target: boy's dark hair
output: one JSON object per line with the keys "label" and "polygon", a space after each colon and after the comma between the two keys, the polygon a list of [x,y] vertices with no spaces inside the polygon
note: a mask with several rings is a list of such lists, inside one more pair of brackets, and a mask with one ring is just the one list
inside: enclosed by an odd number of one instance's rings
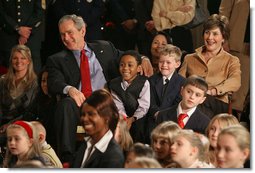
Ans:
{"label": "boy's dark hair", "polygon": [[208,89],[208,85],[206,81],[205,82],[204,78],[201,77],[196,75],[192,75],[188,77],[185,82],[183,86],[184,89],[187,85],[191,85],[196,87],[204,91],[204,95],[205,97]]}
{"label": "boy's dark hair", "polygon": [[137,62],[138,65],[141,65],[142,61],[141,55],[136,51],[134,50],[129,50],[125,51],[122,55],[120,59],[121,60],[123,56],[128,55],[129,55],[135,58]]}

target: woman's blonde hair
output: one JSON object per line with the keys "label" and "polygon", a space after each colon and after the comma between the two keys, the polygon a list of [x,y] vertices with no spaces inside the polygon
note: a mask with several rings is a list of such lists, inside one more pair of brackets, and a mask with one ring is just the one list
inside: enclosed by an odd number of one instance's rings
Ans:
{"label": "woman's blonde hair", "polygon": [[119,120],[117,126],[119,127],[119,131],[121,135],[120,134],[120,139],[119,143],[120,147],[124,150],[122,151],[127,151],[131,148],[133,144],[133,140],[130,134],[127,124],[127,120],[121,115],[120,114]]}
{"label": "woman's blonde hair", "polygon": [[240,123],[239,122],[237,118],[231,114],[225,113],[220,113],[222,114],[218,114],[212,118],[208,125],[206,129],[206,133],[207,137],[209,135],[209,131],[213,123],[214,123],[217,119],[219,123],[221,128],[224,128],[232,125],[236,125]]}
{"label": "woman's blonde hair", "polygon": [[[33,138],[30,138],[29,135],[25,129],[21,126],[17,124],[12,124],[8,125],[6,132],[8,135],[8,132],[10,129],[14,129],[21,130],[26,138],[29,140],[33,140],[31,148],[29,148],[29,149],[25,156],[23,161],[29,160],[29,159],[41,156],[41,149],[38,138],[38,132],[37,134],[36,129],[31,123],[24,121],[23,122],[27,124],[31,127],[33,136]],[[14,155],[10,152],[8,146],[7,148],[5,158],[3,163],[3,167],[8,167],[13,166],[15,165],[9,165],[13,163],[11,162],[16,159],[16,156]],[[7,144],[8,142],[8,136],[7,137]]]}
{"label": "woman's blonde hair", "polygon": [[24,78],[26,78],[27,82],[28,85],[27,85],[26,89],[29,88],[35,84],[36,81],[37,83],[37,76],[34,71],[32,58],[30,49],[27,46],[23,45],[17,45],[12,48],[9,63],[10,64],[8,70],[8,71],[5,75],[5,77],[4,77],[6,81],[7,87],[9,90],[13,89],[15,85],[15,70],[12,65],[12,59],[14,58],[14,54],[17,52],[21,53],[23,57],[27,58],[28,59],[30,63],[28,64],[28,68],[26,74]]}

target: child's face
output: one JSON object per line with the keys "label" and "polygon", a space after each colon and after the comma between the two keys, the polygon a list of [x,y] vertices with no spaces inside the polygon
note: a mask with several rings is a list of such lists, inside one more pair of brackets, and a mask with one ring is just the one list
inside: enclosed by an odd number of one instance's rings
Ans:
{"label": "child's face", "polygon": [[208,137],[210,142],[210,145],[214,148],[218,147],[217,146],[217,142],[218,136],[220,132],[222,129],[218,120],[215,120],[212,124],[210,128],[208,133]]}
{"label": "child's face", "polygon": [[204,91],[192,85],[188,85],[184,87],[182,87],[181,91],[182,99],[181,103],[182,109],[190,109],[202,103],[203,103],[206,98],[204,95],[205,95]]}
{"label": "child's face", "polygon": [[171,146],[171,157],[174,162],[176,162],[181,165],[183,164],[187,164],[187,161],[190,160],[191,155],[193,157],[195,153],[196,155],[195,147],[193,147],[187,139],[183,137],[177,137]]}
{"label": "child's face", "polygon": [[138,65],[137,61],[136,61],[135,57],[134,57],[130,55],[124,55],[121,59],[119,67],[120,74],[122,75],[123,79],[129,83],[131,83],[133,79],[137,76],[137,72],[138,74],[141,70],[141,65]]}
{"label": "child's face", "polygon": [[235,138],[231,135],[227,134],[224,134],[219,136],[217,146],[217,150],[216,154],[218,167],[223,168],[238,168],[242,167],[245,161],[245,160],[248,156],[248,149],[244,151],[240,149]]}
{"label": "child's face", "polygon": [[174,55],[169,55],[170,54],[166,55],[160,55],[160,57],[158,66],[160,71],[163,76],[169,77],[169,75],[175,71],[175,69],[179,67],[180,65],[180,61],[176,61]]}
{"label": "child's face", "polygon": [[26,133],[23,129],[19,128],[11,128],[7,130],[7,144],[8,148],[11,153],[11,154],[16,155],[19,157],[21,157],[25,155],[31,147],[32,145],[32,140],[28,139],[28,137],[24,134]]}
{"label": "child's face", "polygon": [[156,158],[160,160],[166,159],[169,158],[170,149],[170,145],[171,145],[169,141],[165,138],[159,137],[161,138],[153,139],[152,147],[156,155]]}

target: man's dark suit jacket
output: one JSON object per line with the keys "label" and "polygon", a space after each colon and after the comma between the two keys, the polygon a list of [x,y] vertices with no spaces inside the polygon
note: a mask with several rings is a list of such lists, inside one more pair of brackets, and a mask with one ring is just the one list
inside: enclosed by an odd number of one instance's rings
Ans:
{"label": "man's dark suit jacket", "polygon": [[[64,50],[60,52],[53,55],[48,58],[47,63],[47,68],[49,73],[48,80],[48,86],[50,94],[63,94],[63,89],[68,85],[74,86],[78,89],[80,81],[80,69],[76,60],[71,50]],[[118,50],[114,47],[112,43],[105,41],[93,41],[95,42],[87,43],[90,49],[91,48],[102,67],[104,75],[107,81],[116,77],[119,75],[118,69],[119,59],[122,53],[122,52]]]}
{"label": "man's dark suit jacket", "polygon": [[[116,143],[114,139],[111,139],[107,148],[105,152],[103,153],[96,149],[87,162],[86,164],[85,162],[84,168],[123,168],[124,166],[124,156],[122,151],[118,144]],[[86,142],[83,142],[78,150],[75,158],[74,163],[72,167],[76,168],[80,168],[83,159],[84,153],[87,147],[87,146]]]}
{"label": "man's dark suit jacket", "polygon": [[[203,113],[202,113],[197,107],[195,111],[192,115],[188,120],[188,121],[185,126],[184,129],[191,129],[196,132],[200,133],[205,134],[205,130],[207,127],[210,121],[209,117]],[[168,121],[173,121],[177,123],[177,109],[178,105],[176,105],[172,107],[163,111],[160,111],[158,115],[156,120],[157,124],[160,124],[161,122]]]}

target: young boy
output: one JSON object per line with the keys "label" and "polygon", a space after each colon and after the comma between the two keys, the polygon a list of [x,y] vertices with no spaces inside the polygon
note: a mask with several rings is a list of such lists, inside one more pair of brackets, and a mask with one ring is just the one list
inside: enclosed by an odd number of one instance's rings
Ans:
{"label": "young boy", "polygon": [[37,130],[38,135],[37,133],[38,140],[40,144],[42,151],[42,155],[46,160],[47,167],[48,166],[56,168],[63,168],[62,164],[55,152],[53,148],[48,144],[47,145],[46,138],[46,131],[44,127],[40,122],[36,121],[31,121],[31,123]]}
{"label": "young boy", "polygon": [[148,112],[146,127],[145,132],[145,143],[150,143],[150,135],[151,131],[155,128],[156,124],[155,123],[154,116],[160,111],[178,104],[181,100],[180,90],[185,81],[185,78],[178,74],[176,70],[181,64],[181,58],[182,54],[181,50],[177,47],[168,43],[167,45],[162,48],[159,53],[159,64],[158,62],[159,73],[154,74],[153,76],[149,78],[150,85],[151,89],[151,103],[150,108]]}
{"label": "young boy", "polygon": [[120,114],[123,114],[127,116],[127,120],[128,126],[130,130],[130,133],[135,143],[139,141],[141,136],[138,135],[140,130],[138,129],[143,129],[142,117],[147,114],[150,104],[150,86],[149,82],[145,76],[141,76],[138,74],[141,70],[141,59],[137,52],[129,50],[125,52],[122,56],[119,65],[119,69],[121,76],[114,79],[109,82],[108,86],[113,97],[115,103],[118,109]]}
{"label": "young boy", "polygon": [[200,133],[205,134],[205,130],[208,125],[210,120],[208,116],[201,112],[197,107],[198,105],[203,103],[206,98],[206,93],[208,89],[208,86],[204,79],[200,77],[191,75],[193,76],[188,77],[185,83],[181,89],[181,93],[182,99],[180,103],[178,105],[174,106],[162,111],[160,111],[156,117],[156,120],[157,124],[158,124],[164,121],[168,121],[170,120],[178,123],[181,128],[190,129],[191,129],[196,132]]}
{"label": "young boy", "polygon": [[151,77],[149,78],[151,90],[151,105],[149,110],[149,114],[153,115],[160,110],[162,110],[170,107],[179,103],[181,100],[180,90],[185,81],[185,78],[180,75],[176,72],[176,70],[181,64],[181,59],[182,53],[180,49],[173,45],[169,44],[160,50],[159,57],[159,63],[158,65],[159,69],[159,73],[155,74]]}

